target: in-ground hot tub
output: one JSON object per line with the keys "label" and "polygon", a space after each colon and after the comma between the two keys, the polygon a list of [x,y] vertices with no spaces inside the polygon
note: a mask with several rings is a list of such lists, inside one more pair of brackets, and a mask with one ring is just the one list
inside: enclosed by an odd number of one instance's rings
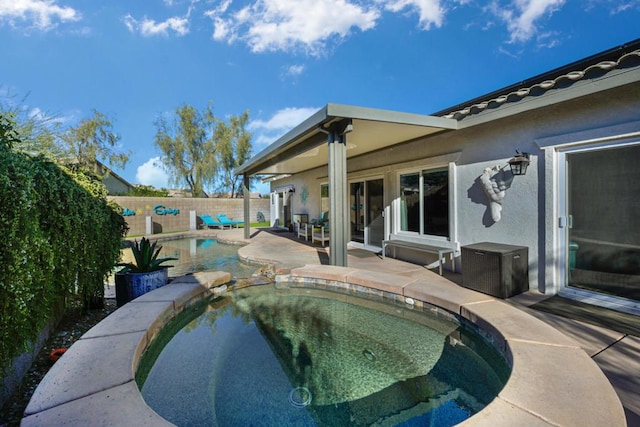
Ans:
{"label": "in-ground hot tub", "polygon": [[504,385],[509,374],[506,361],[475,332],[463,326],[458,318],[442,311],[422,310],[398,301],[394,304],[383,298],[351,292],[340,293],[312,288],[294,288],[280,282],[277,288],[272,285],[240,289],[226,294],[178,316],[158,338],[143,358],[137,377],[145,401],[162,417],[178,425],[250,425],[254,423],[277,426],[394,425],[454,425],[470,417],[491,402]]}
{"label": "in-ground hot tub", "polygon": [[[467,320],[489,334],[495,346],[506,355],[512,370],[506,385],[484,409],[460,424],[464,426],[560,425],[601,426],[625,426],[626,422],[622,406],[613,388],[600,369],[575,342],[546,324],[501,301],[439,280],[417,280],[398,275],[339,267],[321,266],[308,266],[292,270],[286,281],[298,281],[303,287],[308,285],[355,289],[406,301],[413,299],[417,308],[424,302],[443,307]],[[57,425],[63,422],[72,425],[172,425],[150,408],[143,399],[134,378],[142,354],[161,328],[173,317],[230,280],[230,274],[214,273],[198,274],[177,279],[171,284],[143,296],[119,309],[76,342],[53,367],[38,387],[29,404],[21,425],[26,427]],[[304,403],[308,398],[303,390],[292,395],[294,402]]]}

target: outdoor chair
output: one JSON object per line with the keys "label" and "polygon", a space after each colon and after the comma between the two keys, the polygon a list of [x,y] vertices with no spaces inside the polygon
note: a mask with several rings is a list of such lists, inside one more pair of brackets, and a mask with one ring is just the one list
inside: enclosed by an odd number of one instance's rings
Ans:
{"label": "outdoor chair", "polygon": [[310,220],[310,224],[315,227],[320,227],[324,226],[328,224],[328,217],[329,213],[327,212],[321,212],[320,217],[320,218]]}
{"label": "outdoor chair", "polygon": [[208,228],[212,228],[215,227],[224,229],[224,224],[214,219],[211,215],[205,214],[203,215],[199,215],[199,216],[203,222],[204,226]]}
{"label": "outdoor chair", "polygon": [[217,214],[216,216],[219,222],[224,225],[230,227],[230,228],[234,226],[238,229],[239,225],[244,223],[244,221],[238,221],[232,220],[225,214]]}
{"label": "outdoor chair", "polygon": [[313,226],[309,223],[299,223],[298,225],[297,234],[298,238],[299,238],[303,237],[305,241],[309,240],[309,237],[310,239],[313,228]]}
{"label": "outdoor chair", "polygon": [[315,243],[317,241],[321,243],[323,247],[326,246],[326,243],[329,242],[329,229],[328,224],[320,226],[312,226],[312,243]]}

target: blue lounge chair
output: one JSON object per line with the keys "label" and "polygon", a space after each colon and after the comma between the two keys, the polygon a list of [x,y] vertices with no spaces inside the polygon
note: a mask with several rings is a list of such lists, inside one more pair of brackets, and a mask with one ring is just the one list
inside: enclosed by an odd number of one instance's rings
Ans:
{"label": "blue lounge chair", "polygon": [[206,215],[199,215],[199,216],[202,220],[204,224],[207,228],[211,228],[216,227],[224,229],[225,225],[220,222],[216,220],[210,215],[204,214]]}
{"label": "blue lounge chair", "polygon": [[224,225],[230,227],[230,228],[234,226],[238,229],[239,225],[244,223],[244,221],[237,221],[229,219],[226,214],[217,214],[216,216],[219,222]]}

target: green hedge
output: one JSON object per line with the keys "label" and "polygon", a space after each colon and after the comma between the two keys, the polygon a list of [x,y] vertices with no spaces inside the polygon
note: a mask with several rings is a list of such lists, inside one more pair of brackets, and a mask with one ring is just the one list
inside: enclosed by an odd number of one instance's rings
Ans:
{"label": "green hedge", "polygon": [[9,147],[0,146],[0,235],[3,241],[0,245],[0,362],[4,368],[16,356],[27,350],[45,325],[59,315],[59,307],[81,306],[86,309],[94,302],[101,301],[104,295],[104,280],[119,259],[122,239],[126,234],[126,224],[117,206],[107,203],[105,188],[99,180],[80,171],[64,170],[47,159],[10,151]]}

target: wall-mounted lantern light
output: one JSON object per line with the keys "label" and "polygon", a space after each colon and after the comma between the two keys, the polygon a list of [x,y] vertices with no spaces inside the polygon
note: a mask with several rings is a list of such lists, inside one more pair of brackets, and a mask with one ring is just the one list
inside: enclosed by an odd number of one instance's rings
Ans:
{"label": "wall-mounted lantern light", "polygon": [[516,155],[508,161],[513,176],[525,175],[528,166],[530,162],[530,153],[522,153],[516,149]]}

